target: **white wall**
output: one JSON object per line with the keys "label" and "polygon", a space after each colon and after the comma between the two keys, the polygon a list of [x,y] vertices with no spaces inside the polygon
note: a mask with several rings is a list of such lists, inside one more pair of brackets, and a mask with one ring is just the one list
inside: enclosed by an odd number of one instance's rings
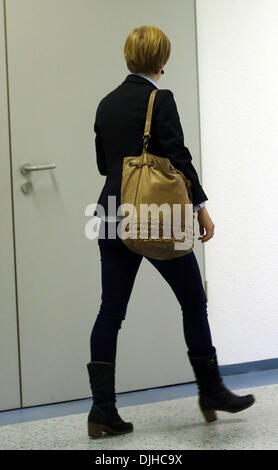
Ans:
{"label": "white wall", "polygon": [[278,222],[277,218],[278,206],[277,186],[278,166],[278,67],[277,46],[278,0],[196,0],[200,98],[202,169],[202,184],[208,196],[207,208],[215,224],[215,237],[205,244],[206,276],[208,283],[208,311],[214,344],[219,352],[219,364],[229,364],[278,357]]}

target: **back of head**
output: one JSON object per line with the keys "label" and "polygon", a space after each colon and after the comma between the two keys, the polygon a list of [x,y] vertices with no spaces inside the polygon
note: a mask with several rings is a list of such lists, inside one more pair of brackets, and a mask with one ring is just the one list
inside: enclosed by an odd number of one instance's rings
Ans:
{"label": "back of head", "polygon": [[162,31],[154,26],[142,26],[132,30],[125,41],[124,50],[124,54],[128,69],[133,73],[158,74],[162,64],[165,65],[169,58],[171,50],[171,44],[167,35]]}

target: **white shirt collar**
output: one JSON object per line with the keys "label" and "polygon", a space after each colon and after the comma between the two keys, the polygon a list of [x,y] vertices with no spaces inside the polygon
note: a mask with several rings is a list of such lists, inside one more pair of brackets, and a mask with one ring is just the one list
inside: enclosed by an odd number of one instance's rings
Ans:
{"label": "white shirt collar", "polygon": [[147,79],[152,83],[159,89],[160,89],[160,88],[156,81],[155,81],[149,76],[143,73],[134,73],[132,74],[137,75],[142,76],[142,77]]}

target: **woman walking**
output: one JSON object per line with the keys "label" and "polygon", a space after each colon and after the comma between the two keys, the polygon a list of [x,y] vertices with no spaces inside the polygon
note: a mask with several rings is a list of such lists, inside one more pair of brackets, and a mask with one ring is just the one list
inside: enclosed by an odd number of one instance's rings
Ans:
{"label": "woman walking", "polygon": [[[87,365],[93,398],[93,404],[88,417],[88,436],[100,437],[104,431],[113,434],[121,434],[133,431],[133,424],[122,420],[116,407],[115,382],[116,353],[118,333],[126,314],[128,304],[136,276],[143,256],[130,250],[118,235],[117,228],[122,216],[115,214],[121,203],[121,185],[123,158],[128,155],[140,155],[142,151],[142,140],[150,92],[159,87],[157,83],[170,56],[171,46],[169,39],[161,30],[153,26],[142,26],[133,30],[126,39],[124,50],[125,59],[130,73],[120,85],[102,99],[98,105],[94,127],[97,163],[100,174],[106,175],[106,181],[98,200],[99,207],[103,207],[105,215],[102,214],[98,242],[100,252],[101,266],[102,295],[100,309],[92,330],[90,341],[91,351],[91,360]],[[168,260],[158,260],[146,257],[160,273],[174,292],[182,310],[184,338],[188,349],[187,353],[195,375],[198,386],[200,408],[207,422],[217,420],[215,411],[220,410],[235,413],[245,409],[255,402],[253,395],[237,396],[225,387],[219,372],[215,347],[213,347],[207,313],[207,301],[198,264],[194,252]],[[160,89],[154,102],[150,133],[149,152],[155,155],[164,156],[191,181],[191,187],[193,202],[193,211],[197,212],[200,234],[199,241],[206,242],[213,237],[215,228],[204,203],[208,199],[200,183],[195,169],[191,162],[192,158],[188,148],[184,144],[184,137],[173,93],[170,89]],[[114,196],[115,206],[114,215],[108,201],[109,197]],[[108,238],[114,229],[117,238]]]}

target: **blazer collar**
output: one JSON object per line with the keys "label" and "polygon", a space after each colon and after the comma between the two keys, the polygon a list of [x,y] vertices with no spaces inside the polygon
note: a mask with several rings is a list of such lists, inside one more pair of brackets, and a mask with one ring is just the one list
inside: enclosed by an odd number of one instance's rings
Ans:
{"label": "blazer collar", "polygon": [[126,79],[121,83],[129,82],[138,83],[144,85],[148,85],[151,87],[155,89],[157,89],[157,87],[151,82],[147,79],[139,75],[137,75],[130,73],[132,74],[127,75]]}

